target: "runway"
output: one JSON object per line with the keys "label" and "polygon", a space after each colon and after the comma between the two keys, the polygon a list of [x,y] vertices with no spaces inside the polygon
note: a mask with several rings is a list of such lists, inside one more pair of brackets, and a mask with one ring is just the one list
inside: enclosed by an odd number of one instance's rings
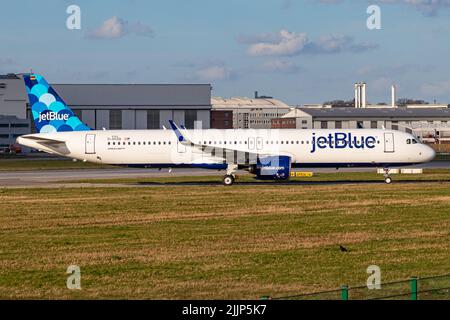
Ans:
{"label": "runway", "polygon": [[[79,186],[92,186],[92,183],[73,183],[73,181],[86,180],[137,178],[168,177],[172,176],[176,177],[189,176],[207,176],[218,175],[217,185],[221,183],[220,177],[224,175],[224,171],[200,169],[174,169],[170,172],[166,169],[159,170],[155,169],[117,168],[107,169],[77,169],[21,171],[0,171],[0,187],[56,187]],[[374,168],[343,168],[338,170],[331,168],[309,168],[304,170],[318,173],[345,172],[374,172]],[[437,161],[415,167],[421,168],[446,169],[450,168],[450,161]],[[323,184],[327,182],[308,182],[279,182],[278,185],[287,184]],[[259,185],[264,184],[273,184],[273,182],[241,182],[241,184],[255,184]],[[158,183],[140,183],[135,186],[141,186],[162,185]],[[351,183],[379,183],[376,181],[351,181]],[[200,183],[173,183],[173,185],[197,185]],[[334,181],[329,184],[337,184],[350,183],[349,181]],[[249,174],[244,171],[239,171],[237,176]],[[124,186],[120,184],[105,184],[108,186]],[[203,183],[206,185],[214,185],[217,183]],[[105,185],[96,183],[95,186],[105,186]],[[379,182],[383,182],[381,178]]]}

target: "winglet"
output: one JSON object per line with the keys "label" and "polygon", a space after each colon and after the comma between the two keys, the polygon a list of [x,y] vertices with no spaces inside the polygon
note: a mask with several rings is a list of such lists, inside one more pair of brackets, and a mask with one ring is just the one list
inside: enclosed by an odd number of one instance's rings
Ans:
{"label": "winglet", "polygon": [[177,137],[178,141],[182,142],[186,140],[173,120],[169,120],[169,123]]}

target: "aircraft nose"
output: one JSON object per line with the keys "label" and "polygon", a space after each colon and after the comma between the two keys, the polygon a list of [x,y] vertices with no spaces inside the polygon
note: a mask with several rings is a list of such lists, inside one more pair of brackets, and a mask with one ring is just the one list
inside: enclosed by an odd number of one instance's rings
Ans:
{"label": "aircraft nose", "polygon": [[421,151],[421,155],[423,159],[424,162],[428,162],[434,159],[436,155],[436,153],[434,149],[426,145],[422,145],[423,147]]}

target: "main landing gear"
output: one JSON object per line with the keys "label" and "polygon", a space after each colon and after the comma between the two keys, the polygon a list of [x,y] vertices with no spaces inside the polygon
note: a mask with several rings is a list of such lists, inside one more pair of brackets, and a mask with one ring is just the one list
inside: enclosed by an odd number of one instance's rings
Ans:
{"label": "main landing gear", "polygon": [[228,165],[227,170],[227,172],[223,179],[223,184],[226,186],[230,186],[234,184],[235,178],[236,178],[235,173],[237,171],[238,167],[237,165]]}
{"label": "main landing gear", "polygon": [[389,168],[385,168],[383,169],[384,171],[384,175],[385,181],[387,184],[391,184],[392,183],[392,179],[389,175],[390,168],[389,170]]}

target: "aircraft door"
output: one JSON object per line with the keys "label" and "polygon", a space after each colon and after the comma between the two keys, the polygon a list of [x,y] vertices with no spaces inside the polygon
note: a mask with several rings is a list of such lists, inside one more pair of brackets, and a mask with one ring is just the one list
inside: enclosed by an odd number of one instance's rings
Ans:
{"label": "aircraft door", "polygon": [[248,141],[249,150],[254,150],[255,148],[255,138],[249,138]]}
{"label": "aircraft door", "polygon": [[394,134],[392,133],[384,133],[384,144],[385,150],[383,150],[387,153],[393,153],[394,151]]}
{"label": "aircraft door", "polygon": [[257,150],[262,150],[263,148],[263,139],[262,137],[258,137],[256,140],[256,144]]}
{"label": "aircraft door", "polygon": [[85,154],[95,154],[95,134],[86,134],[85,139]]}

